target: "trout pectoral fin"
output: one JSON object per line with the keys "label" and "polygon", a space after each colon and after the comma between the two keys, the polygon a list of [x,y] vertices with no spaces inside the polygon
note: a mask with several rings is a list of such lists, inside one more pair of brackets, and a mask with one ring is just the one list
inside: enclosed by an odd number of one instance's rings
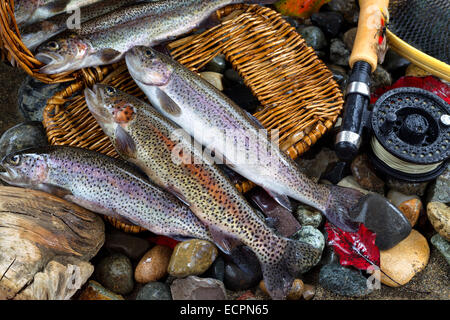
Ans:
{"label": "trout pectoral fin", "polygon": [[238,239],[230,237],[230,236],[218,228],[212,225],[208,225],[208,228],[210,232],[212,238],[214,242],[223,252],[227,254],[231,254],[231,251],[236,247],[240,245],[241,245],[241,243]]}
{"label": "trout pectoral fin", "polygon": [[118,51],[113,49],[106,49],[101,51],[100,57],[103,63],[107,64],[110,63],[114,62],[121,54],[122,53]]}
{"label": "trout pectoral fin", "polygon": [[171,115],[173,116],[177,116],[181,114],[181,110],[177,103],[170,98],[165,92],[158,88],[155,89],[156,94],[156,98],[159,102],[160,107],[166,112]]}
{"label": "trout pectoral fin", "polygon": [[60,13],[66,9],[67,5],[70,1],[71,0],[65,0],[63,1],[59,1],[51,3],[46,6],[50,12],[55,13]]}
{"label": "trout pectoral fin", "polygon": [[72,195],[71,191],[68,190],[55,185],[49,184],[40,184],[38,188],[43,191],[51,194],[56,196],[60,198],[64,198],[68,195]]}
{"label": "trout pectoral fin", "polygon": [[190,204],[188,200],[184,197],[182,193],[178,191],[175,187],[171,186],[167,186],[166,189],[181,201],[185,204],[185,205],[190,206]]}
{"label": "trout pectoral fin", "polygon": [[290,200],[287,195],[279,194],[271,190],[264,188],[269,195],[279,204],[283,207],[291,212],[293,211],[292,205]]}
{"label": "trout pectoral fin", "polygon": [[115,145],[116,149],[119,153],[128,157],[134,158],[136,151],[136,146],[131,136],[130,136],[120,125],[116,127],[115,134]]}

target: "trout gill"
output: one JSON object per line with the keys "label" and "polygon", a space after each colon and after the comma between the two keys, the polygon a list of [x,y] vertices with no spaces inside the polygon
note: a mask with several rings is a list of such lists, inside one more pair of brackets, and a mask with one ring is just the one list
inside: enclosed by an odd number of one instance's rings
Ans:
{"label": "trout gill", "polygon": [[264,280],[269,292],[274,299],[285,298],[295,276],[313,265],[314,261],[320,256],[321,252],[308,244],[281,237],[268,227],[257,211],[251,207],[230,181],[210,159],[202,156],[202,149],[195,146],[187,133],[165,118],[143,102],[136,98],[109,86],[96,84],[92,90],[86,88],[85,95],[89,109],[94,116],[121,156],[140,167],[154,183],[170,191],[188,204],[192,211],[208,228],[214,241],[224,252],[229,252],[237,243],[247,245],[257,256],[261,264]]}
{"label": "trout gill", "polygon": [[190,31],[196,27],[218,9],[230,4],[246,2],[253,3],[272,3],[274,0],[251,0],[247,1],[241,0],[167,0],[140,4],[121,9],[90,21],[81,25],[81,29],[66,31],[38,47],[36,57],[40,61],[46,65],[39,70],[43,73],[51,74],[114,63],[122,59],[125,53],[134,46],[139,45],[153,46]]}
{"label": "trout gill", "polygon": [[0,179],[12,185],[45,191],[70,201],[92,211],[114,217],[120,220],[138,225],[157,234],[173,237],[190,238],[196,238],[212,241],[208,230],[191,211],[174,196],[149,182],[142,174],[123,161],[106,156],[99,153],[80,148],[60,146],[54,146],[45,148],[29,149],[8,155],[2,160],[1,167],[6,171],[0,172]]}

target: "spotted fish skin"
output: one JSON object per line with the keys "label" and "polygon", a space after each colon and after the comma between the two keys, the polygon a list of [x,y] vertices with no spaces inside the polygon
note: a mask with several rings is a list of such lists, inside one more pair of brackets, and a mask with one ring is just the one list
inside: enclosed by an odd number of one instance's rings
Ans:
{"label": "spotted fish skin", "polygon": [[39,70],[43,73],[52,74],[119,62],[128,50],[137,45],[144,45],[153,46],[190,31],[196,27],[216,10],[229,4],[247,2],[261,2],[259,1],[227,0],[166,0],[140,4],[121,9],[83,24],[80,30],[67,31],[50,40],[37,48],[36,58],[46,65]]}
{"label": "spotted fish skin", "polygon": [[[357,231],[358,223],[352,222],[349,212],[359,202],[363,195],[350,189],[316,183],[301,172],[295,162],[283,152],[270,139],[259,124],[239,106],[208,82],[170,57],[151,48],[136,46],[127,53],[126,60],[129,72],[135,81],[147,96],[152,105],[162,114],[179,125],[202,144],[224,156],[227,163],[236,172],[269,191],[280,203],[290,209],[289,197],[316,208],[326,215],[328,219],[342,229],[349,231]],[[232,145],[224,143],[216,134],[199,134],[199,132],[214,132],[231,132],[236,143]],[[256,161],[238,161],[245,156]],[[235,158],[235,152],[243,156]]]}
{"label": "spotted fish skin", "polygon": [[6,157],[2,162],[2,166],[6,171],[0,173],[0,179],[17,186],[41,190],[59,196],[95,212],[100,213],[133,223],[161,235],[184,238],[194,238],[212,241],[211,237],[207,229],[189,209],[174,196],[152,184],[139,172],[123,161],[106,156],[93,151],[73,147],[61,146],[53,146],[44,148],[24,150]]}
{"label": "spotted fish skin", "polygon": [[[277,299],[284,298],[289,290],[295,275],[306,266],[310,266],[320,252],[307,244],[280,237],[269,228],[254,208],[250,206],[229,180],[209,158],[202,154],[201,148],[196,148],[188,134],[140,100],[111,87],[95,84],[93,91],[86,89],[85,96],[90,110],[121,156],[140,167],[156,184],[174,193],[186,202],[197,217],[208,227],[215,242],[223,251],[228,252],[236,242],[246,245],[256,254],[261,264],[265,281],[272,298]],[[182,162],[174,161],[174,154],[190,160]]]}

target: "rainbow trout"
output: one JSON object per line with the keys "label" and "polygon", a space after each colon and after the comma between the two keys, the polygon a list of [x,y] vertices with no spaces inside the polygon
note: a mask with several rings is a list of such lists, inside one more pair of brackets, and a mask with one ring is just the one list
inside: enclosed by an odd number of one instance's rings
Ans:
{"label": "rainbow trout", "polygon": [[153,46],[190,31],[196,27],[218,9],[230,4],[246,2],[253,3],[272,3],[274,0],[251,0],[247,1],[241,0],[166,0],[140,4],[117,10],[117,11],[92,20],[81,25],[81,29],[66,31],[38,47],[36,57],[40,61],[46,65],[39,70],[43,73],[51,74],[114,63],[122,59],[125,53],[134,46],[139,45]]}
{"label": "rainbow trout", "polygon": [[14,10],[16,21],[18,25],[25,25],[32,24],[39,21],[42,21],[62,13],[72,11],[101,1],[103,0],[16,0]]}
{"label": "rainbow trout", "polygon": [[122,221],[133,223],[158,234],[176,238],[196,238],[212,241],[208,230],[190,210],[174,196],[149,182],[142,174],[123,161],[106,156],[99,153],[79,148],[59,146],[24,150],[6,156],[0,164],[4,171],[0,173],[0,179],[12,185],[45,191],[70,201],[92,211],[114,217]]}
{"label": "rainbow trout", "polygon": [[230,252],[233,247],[239,244],[247,245],[257,256],[261,264],[264,279],[269,292],[273,299],[281,299],[285,297],[292,284],[294,277],[300,272],[313,265],[315,259],[320,257],[321,252],[308,244],[278,236],[265,224],[264,220],[255,209],[251,207],[230,181],[210,159],[202,156],[202,150],[192,144],[188,134],[140,100],[109,86],[95,85],[92,90],[86,89],[85,94],[89,109],[94,116],[121,156],[140,167],[156,184],[170,191],[188,204],[192,211],[208,228],[215,243],[225,252]]}
{"label": "rainbow trout", "polygon": [[[68,29],[68,24],[73,14],[60,14],[49,19],[31,24],[24,27],[20,30],[23,43],[26,45],[28,49],[33,50],[38,46],[54,36]],[[80,23],[83,23],[92,19],[113,11],[127,4],[134,3],[138,0],[106,0],[99,3],[83,7],[80,10]]]}
{"label": "rainbow trout", "polygon": [[358,231],[359,223],[353,221],[350,213],[364,195],[356,190],[337,186],[317,184],[300,172],[295,162],[279,149],[270,139],[257,121],[216,88],[171,58],[148,47],[135,47],[127,53],[126,60],[129,72],[135,81],[145,93],[154,107],[165,116],[183,128],[200,143],[223,157],[225,163],[238,173],[266,189],[280,204],[290,209],[289,197],[318,209],[334,224],[340,228],[349,231]]}

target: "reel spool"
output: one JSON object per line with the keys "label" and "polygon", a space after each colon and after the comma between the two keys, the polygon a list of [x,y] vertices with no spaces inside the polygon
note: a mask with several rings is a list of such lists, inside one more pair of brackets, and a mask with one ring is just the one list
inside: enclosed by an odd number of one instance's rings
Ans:
{"label": "reel spool", "polygon": [[450,156],[450,107],[443,99],[428,91],[416,88],[404,87],[388,91],[378,99],[373,109],[370,121],[373,133],[371,140],[371,148],[370,157],[375,167],[381,171],[395,178],[412,182],[420,182],[432,180],[438,176],[445,170],[447,162]]}

